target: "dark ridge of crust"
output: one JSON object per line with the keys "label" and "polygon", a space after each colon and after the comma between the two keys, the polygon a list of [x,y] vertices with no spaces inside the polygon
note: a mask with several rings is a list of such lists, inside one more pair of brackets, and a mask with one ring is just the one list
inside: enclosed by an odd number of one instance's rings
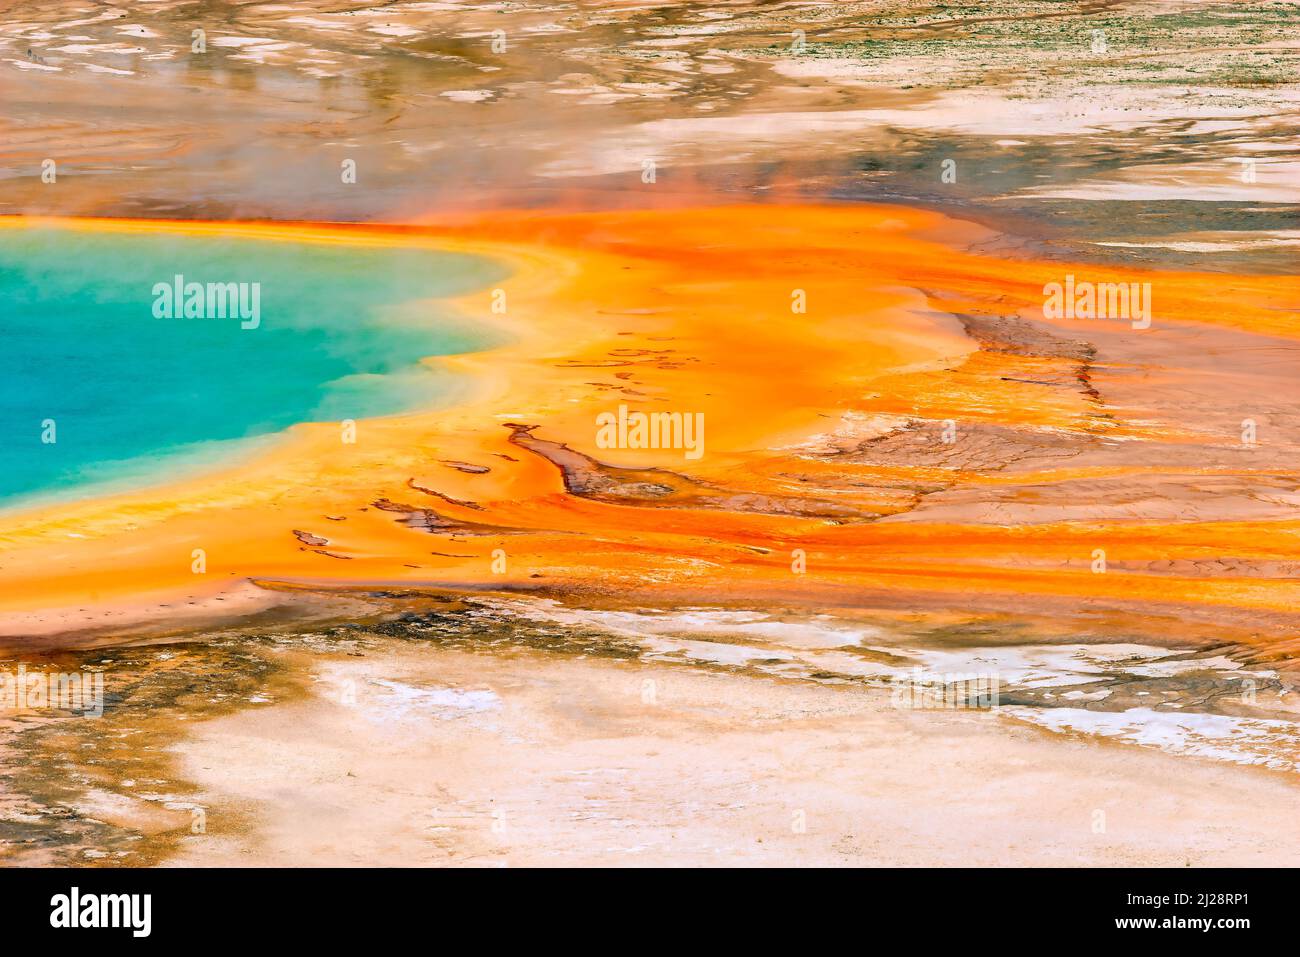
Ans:
{"label": "dark ridge of crust", "polygon": [[527,534],[532,530],[482,523],[462,521],[442,515],[431,509],[392,501],[384,497],[372,502],[374,508],[403,515],[401,522],[409,527],[434,534],[485,536],[520,534]]}
{"label": "dark ridge of crust", "polygon": [[814,498],[729,491],[663,468],[631,469],[606,465],[562,443],[538,438],[532,434],[540,426],[515,423],[504,423],[511,431],[510,442],[547,460],[560,470],[566,491],[580,498],[618,505],[704,509],[814,518],[841,523],[872,521],[883,514]]}
{"label": "dark ridge of crust", "polygon": [[407,482],[408,487],[427,495],[438,498],[451,505],[472,510],[483,511],[483,506],[475,502],[455,498],[433,489],[419,484],[411,477]]}
{"label": "dark ridge of crust", "polygon": [[450,468],[469,474],[484,474],[488,473],[492,470],[487,466],[480,465],[452,460],[442,460],[441,464]]}

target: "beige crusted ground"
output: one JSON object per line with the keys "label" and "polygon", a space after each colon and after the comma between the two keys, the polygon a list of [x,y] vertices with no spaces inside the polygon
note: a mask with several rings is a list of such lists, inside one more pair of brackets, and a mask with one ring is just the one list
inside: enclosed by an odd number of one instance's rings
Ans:
{"label": "beige crusted ground", "polygon": [[[552,865],[1295,865],[1300,825],[1292,811],[1294,787],[1283,775],[1050,736],[1006,718],[955,712],[895,710],[884,693],[604,660],[559,658],[532,651],[498,655],[392,647],[364,658],[329,656],[305,662],[311,676],[307,696],[205,723],[173,749],[209,808],[206,835],[185,837],[170,864],[191,865]],[[233,811],[252,823],[230,829],[222,818]]]}

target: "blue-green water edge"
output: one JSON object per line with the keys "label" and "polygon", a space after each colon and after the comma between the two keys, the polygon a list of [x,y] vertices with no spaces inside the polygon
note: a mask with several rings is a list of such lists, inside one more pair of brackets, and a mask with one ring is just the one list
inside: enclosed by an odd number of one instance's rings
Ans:
{"label": "blue-green water edge", "polygon": [[[420,249],[344,247],[268,240],[109,233],[43,229],[0,231],[0,507],[87,492],[90,486],[116,486],[163,480],[236,452],[297,422],[359,419],[434,404],[455,386],[450,377],[419,365],[419,358],[488,348],[492,336],[428,300],[484,289],[508,274],[503,265],[473,256]],[[230,310],[226,318],[196,317],[159,318],[160,283],[174,286],[178,274],[188,283],[244,283],[246,296],[256,283],[260,320],[255,326]]]}

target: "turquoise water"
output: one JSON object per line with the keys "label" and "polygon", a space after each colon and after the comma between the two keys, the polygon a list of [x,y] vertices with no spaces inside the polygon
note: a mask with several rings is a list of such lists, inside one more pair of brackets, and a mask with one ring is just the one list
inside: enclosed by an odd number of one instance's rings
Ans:
{"label": "turquoise water", "polygon": [[[358,419],[436,403],[455,389],[451,378],[418,365],[420,357],[469,351],[490,345],[488,335],[429,299],[473,292],[505,277],[503,266],[477,257],[425,250],[349,248],[273,241],[178,236],[101,234],[50,229],[0,231],[0,506],[10,506],[40,497],[80,494],[97,485],[116,486],[171,478],[183,470],[222,459],[297,422]],[[156,318],[156,283],[173,284],[176,273],[190,283],[244,283],[259,284],[260,323],[253,329],[239,318]]]}

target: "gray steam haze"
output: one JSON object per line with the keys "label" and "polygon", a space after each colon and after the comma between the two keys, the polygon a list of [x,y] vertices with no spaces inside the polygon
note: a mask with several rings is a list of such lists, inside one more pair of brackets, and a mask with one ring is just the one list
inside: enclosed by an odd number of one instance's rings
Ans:
{"label": "gray steam haze", "polygon": [[[1167,11],[1132,3],[1105,41],[1112,56],[1088,55],[1096,24],[1084,5],[1024,2],[1003,23],[899,3],[608,3],[340,2],[0,2],[0,69],[5,92],[0,129],[0,213],[404,222],[469,208],[646,206],[715,201],[866,199],[964,209],[971,218],[1009,223],[1020,236],[1087,237],[1090,255],[1106,257],[1111,244],[1150,239],[1186,228],[1178,212],[1196,198],[1201,231],[1284,230],[1297,201],[1294,110],[1298,95],[1283,18],[1263,16],[1183,22]],[[1285,268],[1286,249],[1251,254],[1253,270]],[[1243,154],[1258,158],[1258,179],[1247,189],[1233,174]],[[1184,263],[1183,251],[1144,241],[1153,262]],[[1142,70],[1129,69],[1122,52],[1140,43]],[[1180,52],[1189,42],[1198,47],[1196,76]],[[46,161],[55,163],[57,189],[41,178]],[[1024,64],[1051,63],[1051,83]],[[1147,203],[1130,203],[1138,179]],[[1234,50],[1252,50],[1248,72]],[[945,161],[961,174],[941,179]],[[1234,268],[1231,254],[1214,267]]]}

